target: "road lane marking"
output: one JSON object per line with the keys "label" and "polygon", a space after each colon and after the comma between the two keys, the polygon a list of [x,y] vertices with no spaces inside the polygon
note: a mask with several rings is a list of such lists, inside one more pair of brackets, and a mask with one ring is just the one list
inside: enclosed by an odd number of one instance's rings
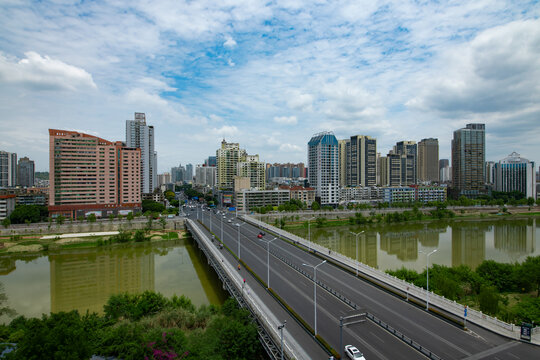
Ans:
{"label": "road lane marking", "polygon": [[495,347],[486,350],[475,354],[464,359],[462,360],[477,360],[482,359],[491,355],[493,355],[516,346],[520,344],[518,341],[509,341],[511,342],[504,343]]}

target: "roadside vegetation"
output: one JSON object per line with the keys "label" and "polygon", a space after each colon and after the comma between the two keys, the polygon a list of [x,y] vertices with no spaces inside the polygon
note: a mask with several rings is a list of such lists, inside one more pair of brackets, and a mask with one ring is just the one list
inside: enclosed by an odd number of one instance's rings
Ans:
{"label": "roadside vegetation", "polygon": [[[498,263],[492,260],[486,260],[474,270],[466,266],[452,267],[433,265],[429,272],[429,282],[430,290],[449,299],[471,307],[498,318],[504,321],[519,324],[523,322],[539,324],[540,320],[540,256],[526,258],[525,262],[512,264]],[[421,287],[426,288],[426,270],[421,273],[403,268],[395,271],[386,271],[392,275]]]}
{"label": "roadside vegetation", "polygon": [[96,355],[127,360],[134,359],[157,359],[161,360],[186,359],[263,359],[263,352],[258,340],[256,327],[251,321],[247,310],[239,309],[234,299],[228,299],[222,306],[206,305],[196,308],[186,296],[167,298],[158,293],[148,291],[137,295],[121,294],[111,296],[104,307],[104,314],[88,313],[81,315],[76,311],[55,313],[37,318],[16,317],[7,325],[0,325],[0,338],[3,343],[14,344],[15,350],[5,356],[4,359],[89,359],[92,355]]}

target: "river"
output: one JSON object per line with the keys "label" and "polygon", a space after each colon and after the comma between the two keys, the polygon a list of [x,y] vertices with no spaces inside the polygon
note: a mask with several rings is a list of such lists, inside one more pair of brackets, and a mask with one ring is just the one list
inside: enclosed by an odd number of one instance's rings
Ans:
{"label": "river", "polygon": [[[311,241],[376,268],[383,270],[394,270],[402,267],[422,272],[426,266],[426,253],[438,249],[429,257],[430,264],[453,266],[465,265],[474,269],[485,260],[492,260],[505,263],[522,262],[529,256],[540,256],[540,218],[517,219],[513,218],[441,221],[414,223],[382,224],[363,226],[317,227],[313,222],[310,227]],[[285,228],[290,232],[308,239],[308,228]],[[357,232],[366,231],[358,237],[358,245],[352,232]]]}
{"label": "river", "polygon": [[[68,249],[46,253],[4,256],[0,258],[0,279],[7,297],[7,305],[16,311],[18,315],[30,317],[40,317],[42,313],[76,310],[82,313],[87,311],[102,313],[103,306],[112,294],[121,293],[138,293],[148,290],[159,292],[168,297],[174,295],[187,295],[196,306],[204,304],[222,304],[227,295],[215,273],[208,265],[205,257],[193,243],[191,239],[179,239],[165,242],[132,244],[121,246],[110,246],[91,248]],[[10,319],[2,318],[4,323]]]}

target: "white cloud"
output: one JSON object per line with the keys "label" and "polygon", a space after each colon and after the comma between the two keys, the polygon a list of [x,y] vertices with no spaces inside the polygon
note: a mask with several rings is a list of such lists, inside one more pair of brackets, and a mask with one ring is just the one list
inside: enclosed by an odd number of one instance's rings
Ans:
{"label": "white cloud", "polygon": [[[213,134],[223,138],[232,137],[236,137],[239,135],[239,131],[237,127],[235,126],[225,125],[219,128],[215,128],[211,129],[211,130]],[[216,143],[216,147],[217,149],[217,145]],[[232,140],[227,140],[230,141]]]}
{"label": "white cloud", "polygon": [[237,43],[229,34],[227,37],[226,35],[226,40],[223,44],[223,46],[230,48],[234,48],[237,44]]}
{"label": "white cloud", "polygon": [[293,125],[297,124],[297,120],[296,116],[283,116],[279,117],[274,117],[274,122],[278,123],[279,124],[289,125]]}
{"label": "white cloud", "polygon": [[143,89],[139,88],[136,88],[129,91],[126,95],[126,100],[132,104],[136,104],[141,107],[142,106],[153,106],[164,107],[168,105],[167,101],[159,96],[160,95],[150,93]]}
{"label": "white cloud", "polygon": [[305,93],[301,93],[297,91],[293,91],[286,104],[292,109],[300,111],[311,111],[312,109],[314,99],[313,95]]}
{"label": "white cloud", "polygon": [[283,152],[302,152],[303,150],[300,146],[293,144],[286,143],[281,145],[280,144],[279,150]]}
{"label": "white cloud", "polygon": [[83,69],[65,63],[59,60],[53,59],[48,56],[43,57],[36,52],[30,51],[25,53],[26,58],[17,61],[0,54],[0,82],[22,85],[31,89],[40,90],[72,90],[96,89],[97,87],[93,80],[91,75]]}

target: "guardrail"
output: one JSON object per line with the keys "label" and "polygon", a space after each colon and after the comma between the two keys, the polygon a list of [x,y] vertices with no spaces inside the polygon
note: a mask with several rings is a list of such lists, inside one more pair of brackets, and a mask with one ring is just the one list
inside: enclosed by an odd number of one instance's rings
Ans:
{"label": "guardrail", "polygon": [[[315,253],[319,253],[353,270],[358,269],[358,271],[403,293],[423,301],[426,299],[426,290],[422,288],[381,271],[336,252],[317,244],[310,242],[303,238],[251,217],[243,214],[242,218],[247,222],[272,232],[285,239],[287,239],[294,243],[299,244]],[[516,340],[520,340],[520,327],[503,321],[473,309],[468,309],[466,320],[496,333]],[[444,310],[451,314],[460,318],[464,318],[464,306],[456,302],[429,291],[429,304]],[[536,344],[540,344],[540,332],[536,327],[532,333],[534,337],[530,341]]]}
{"label": "guardrail", "polygon": [[[275,351],[280,343],[280,335],[278,331],[278,326],[281,325],[281,320],[277,319],[253,290],[249,284],[243,282],[242,278],[236,269],[227,261],[225,261],[223,256],[214,244],[213,247],[211,241],[192,220],[186,219],[186,226],[194,236],[209,260],[229,291],[239,302],[243,306],[247,308],[252,314],[255,320],[261,324],[264,330],[264,334],[259,333],[262,340],[270,340],[273,344],[263,344],[269,355],[276,359],[282,354]],[[301,348],[285,328],[283,334],[284,355],[288,359],[309,359],[308,356],[300,351]]]}

